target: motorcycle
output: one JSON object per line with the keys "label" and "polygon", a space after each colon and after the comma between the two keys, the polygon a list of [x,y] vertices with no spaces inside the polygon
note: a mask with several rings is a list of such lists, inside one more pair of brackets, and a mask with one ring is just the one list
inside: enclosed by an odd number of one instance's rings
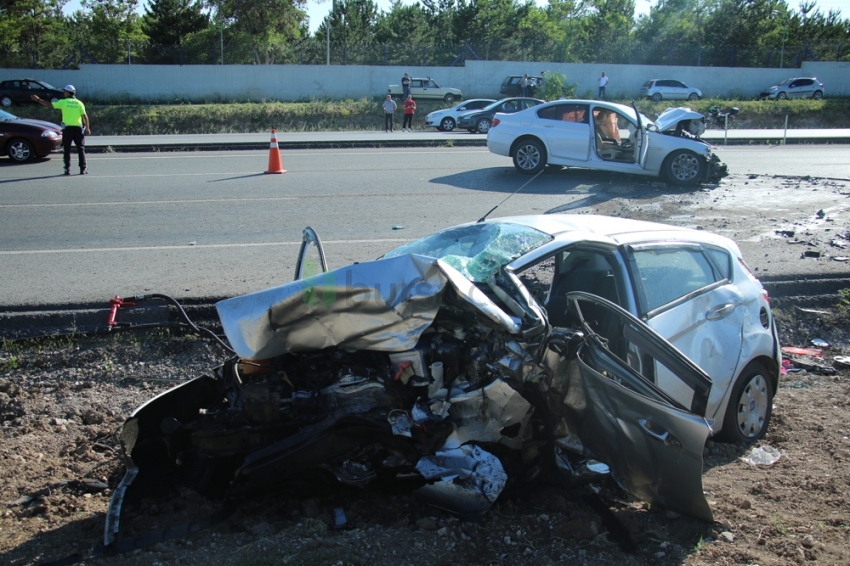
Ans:
{"label": "motorcycle", "polygon": [[734,122],[735,116],[739,114],[741,108],[737,107],[731,107],[728,111],[722,112],[719,106],[712,105],[708,109],[708,113],[706,116],[706,126],[711,127],[713,126],[718,128],[725,129],[731,128]]}

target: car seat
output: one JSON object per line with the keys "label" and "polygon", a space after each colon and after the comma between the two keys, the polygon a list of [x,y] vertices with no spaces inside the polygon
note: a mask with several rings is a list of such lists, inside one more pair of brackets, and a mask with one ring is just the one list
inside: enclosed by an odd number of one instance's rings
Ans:
{"label": "car seat", "polygon": [[596,135],[597,153],[599,157],[605,160],[622,160],[624,152],[620,148],[620,146],[612,142],[606,142],[598,128],[596,128]]}

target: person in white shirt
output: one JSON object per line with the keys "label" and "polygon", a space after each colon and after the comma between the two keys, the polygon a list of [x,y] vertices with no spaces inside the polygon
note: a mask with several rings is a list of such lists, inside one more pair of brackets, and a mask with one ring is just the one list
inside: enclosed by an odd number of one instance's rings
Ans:
{"label": "person in white shirt", "polygon": [[606,92],[606,87],[609,81],[609,77],[607,77],[605,72],[602,72],[601,76],[599,80],[598,98],[604,100]]}

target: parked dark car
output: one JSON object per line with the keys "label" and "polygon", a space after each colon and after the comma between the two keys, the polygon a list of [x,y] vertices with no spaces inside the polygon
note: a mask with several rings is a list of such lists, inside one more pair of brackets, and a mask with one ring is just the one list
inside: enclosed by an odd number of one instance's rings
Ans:
{"label": "parked dark car", "polygon": [[14,79],[0,82],[0,105],[7,108],[14,104],[32,103],[31,95],[36,94],[42,99],[53,102],[63,98],[63,91],[45,82],[34,79]]}
{"label": "parked dark car", "polygon": [[486,134],[489,130],[496,113],[511,114],[544,103],[544,100],[529,98],[508,98],[497,101],[482,109],[469,112],[458,116],[457,121],[457,127],[461,129],[466,129],[472,133],[477,133]]}
{"label": "parked dark car", "polygon": [[45,157],[62,146],[62,133],[59,125],[49,122],[38,120],[20,118],[0,109],[0,146],[5,154],[14,161],[23,162],[40,157]]}
{"label": "parked dark car", "polygon": [[[505,78],[501,84],[500,93],[505,96],[512,97],[510,96],[517,97],[522,96],[522,90],[520,85],[520,81],[524,75],[512,75]],[[539,76],[529,76],[529,87],[526,93],[527,96],[533,97],[535,95],[537,86],[543,84],[543,77]]]}

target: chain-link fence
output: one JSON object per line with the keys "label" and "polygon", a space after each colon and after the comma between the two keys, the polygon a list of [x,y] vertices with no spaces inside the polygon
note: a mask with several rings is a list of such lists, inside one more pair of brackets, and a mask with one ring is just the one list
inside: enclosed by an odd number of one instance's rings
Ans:
{"label": "chain-link fence", "polygon": [[297,42],[260,45],[247,36],[220,36],[205,32],[179,45],[164,45],[138,41],[117,41],[105,43],[77,43],[49,42],[39,45],[22,45],[15,49],[0,49],[0,68],[75,68],[82,64],[157,64],[180,65],[215,64],[283,64],[320,65],[329,63],[335,65],[460,66],[467,60],[663,65],[726,67],[799,68],[804,61],[850,61],[850,44],[832,43],[789,44],[781,48],[763,48],[682,44],[647,44],[630,41],[582,44],[547,41],[533,43],[515,40],[417,45],[413,44],[365,42],[328,44],[320,39],[312,38]]}

